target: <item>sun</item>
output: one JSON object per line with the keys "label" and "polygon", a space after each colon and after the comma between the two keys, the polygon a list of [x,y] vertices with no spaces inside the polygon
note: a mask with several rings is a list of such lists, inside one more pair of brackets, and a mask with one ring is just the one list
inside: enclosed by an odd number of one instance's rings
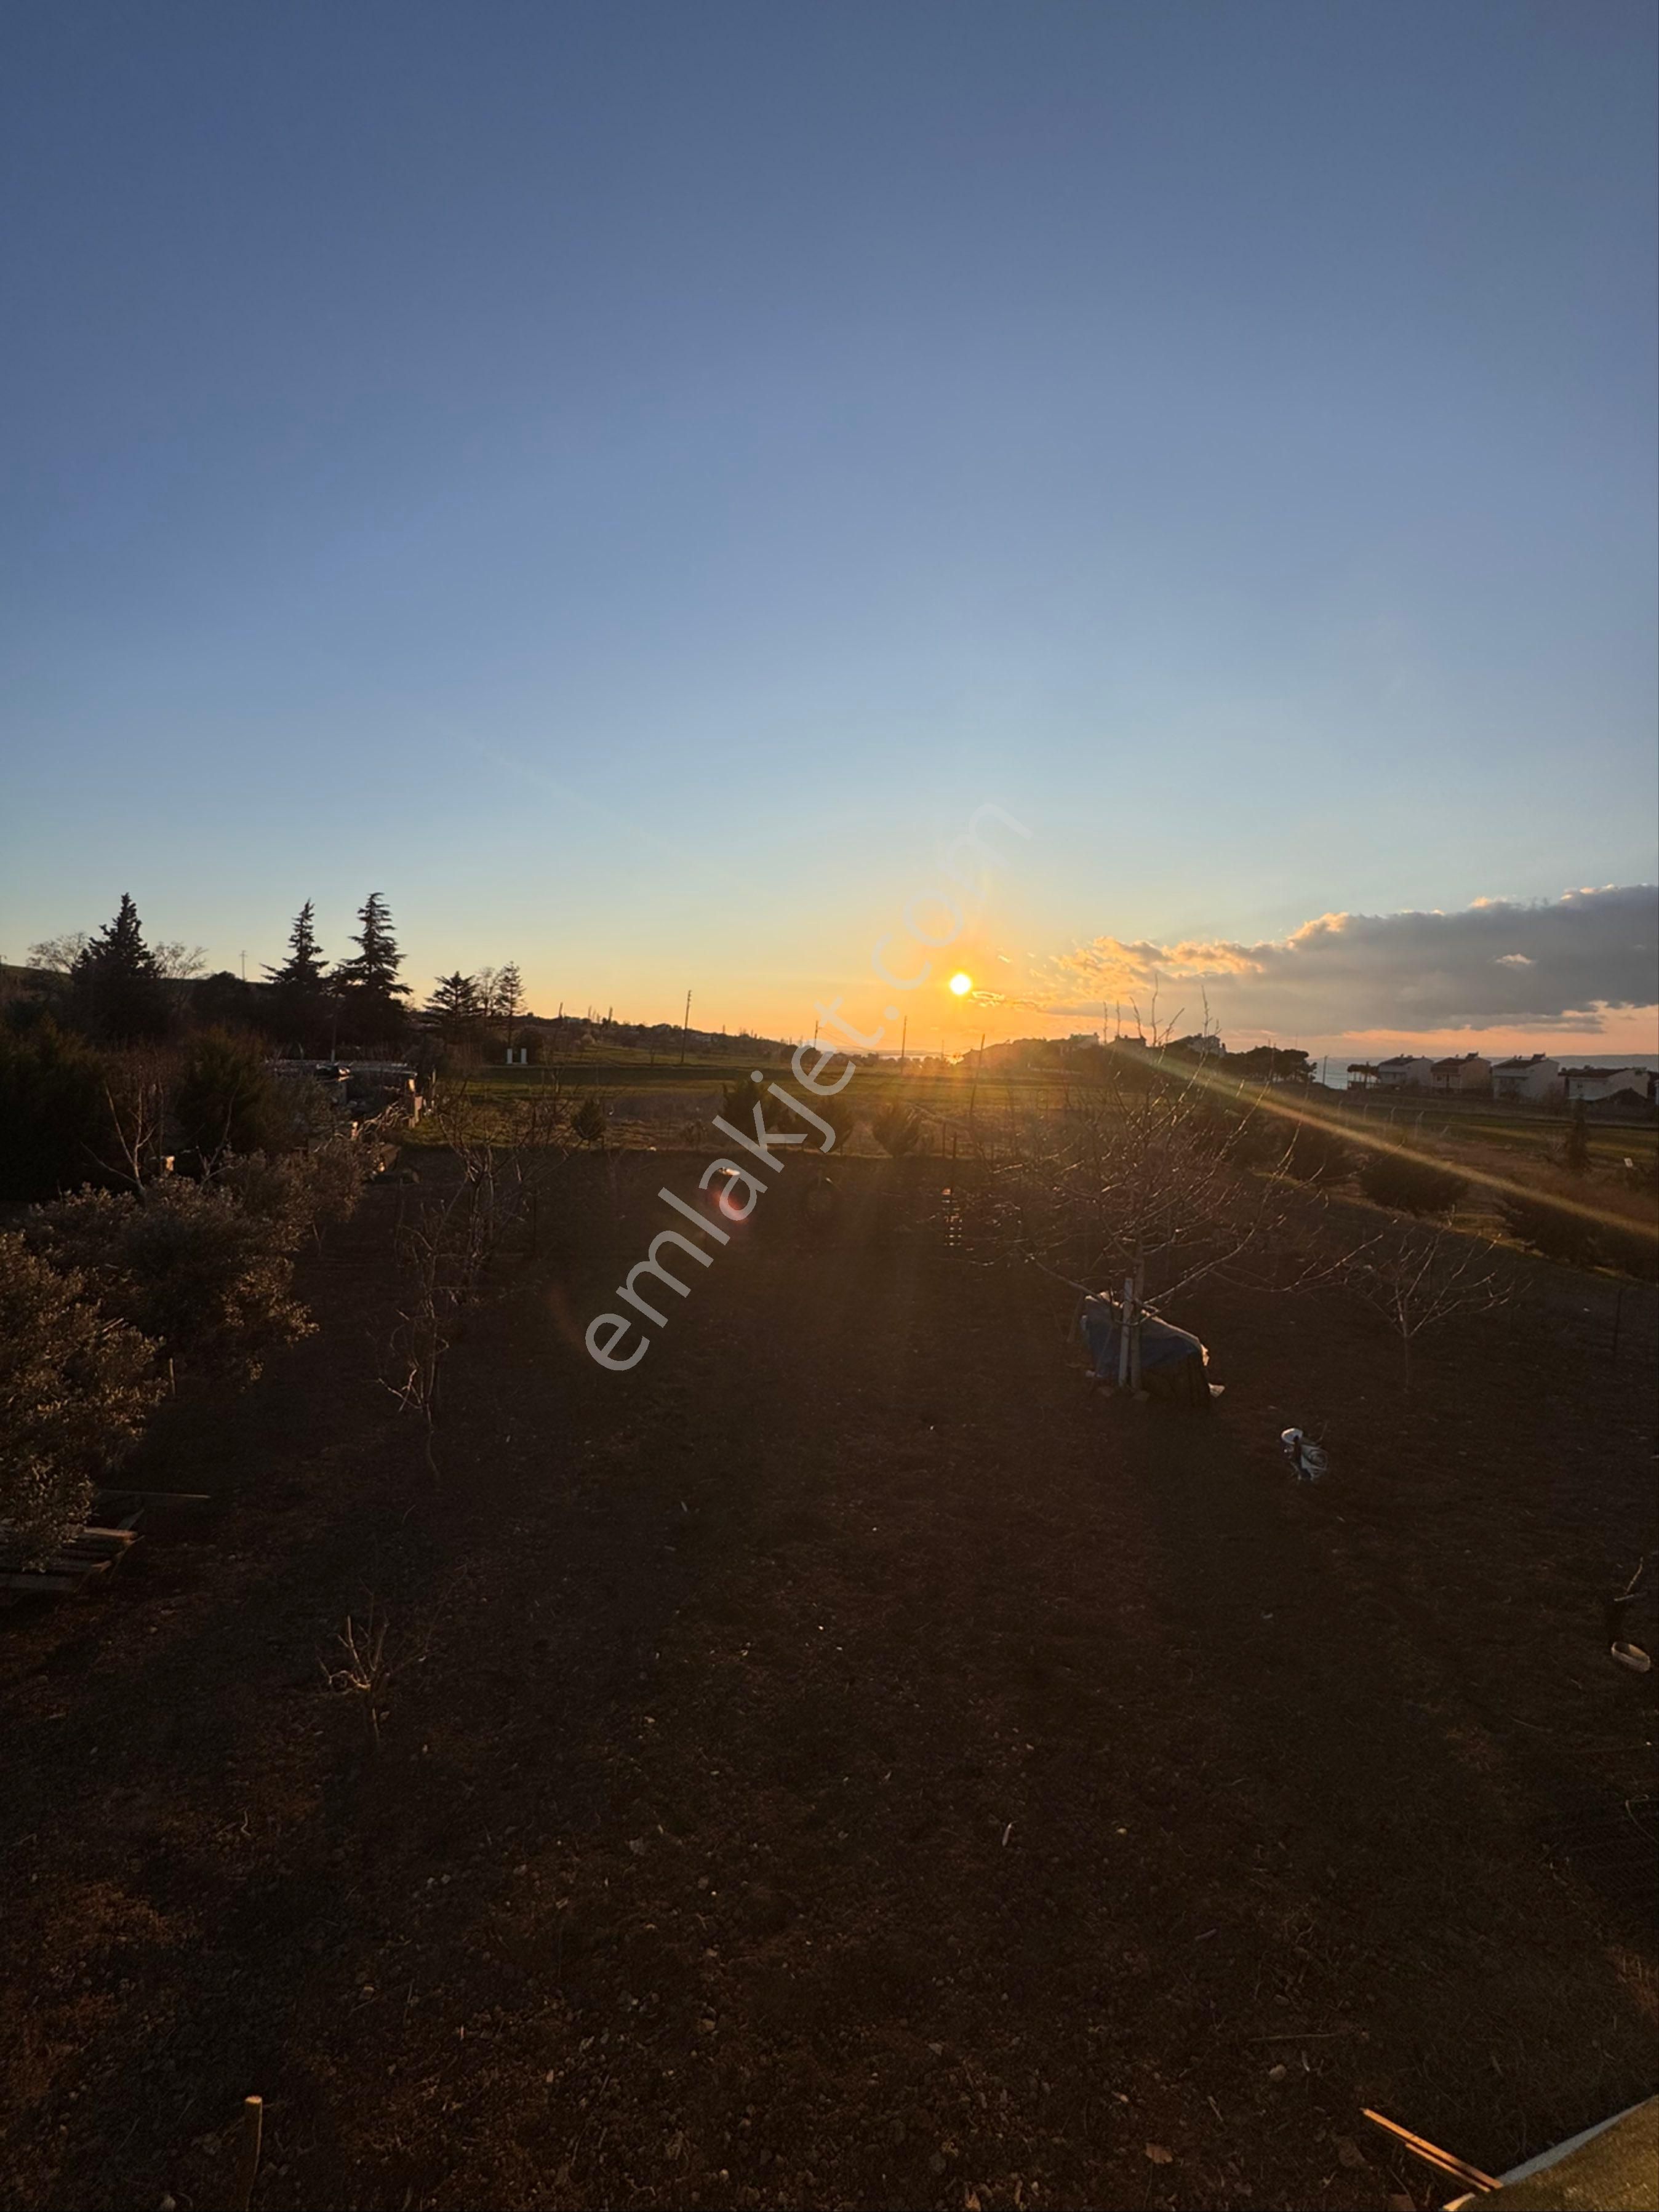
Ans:
{"label": "sun", "polygon": [[954,995],[960,997],[968,994],[972,988],[972,978],[964,972],[958,971],[949,979],[948,988]]}

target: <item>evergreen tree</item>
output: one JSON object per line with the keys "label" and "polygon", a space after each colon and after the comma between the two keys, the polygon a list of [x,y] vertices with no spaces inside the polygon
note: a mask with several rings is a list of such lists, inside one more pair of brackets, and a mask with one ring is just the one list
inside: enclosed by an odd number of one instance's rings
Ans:
{"label": "evergreen tree", "polygon": [[123,893],[116,917],[83,945],[70,972],[77,1012],[96,1033],[116,1041],[132,1041],[160,1035],[167,1026],[168,1008],[156,957],[144,940],[139,915],[131,896]]}
{"label": "evergreen tree", "polygon": [[449,1028],[472,1023],[481,1012],[477,980],[458,972],[434,979],[436,987],[423,1011],[436,1018],[441,1025]]}
{"label": "evergreen tree", "polygon": [[307,899],[298,914],[290,932],[289,957],[279,967],[266,967],[264,971],[269,981],[301,997],[313,998],[320,995],[327,965],[314,937],[314,903]]}
{"label": "evergreen tree", "polygon": [[510,1046],[513,1042],[514,1025],[524,1007],[522,979],[515,962],[508,962],[495,973],[493,980],[492,1003],[489,1011],[506,1024],[506,1042]]}
{"label": "evergreen tree", "polygon": [[308,1048],[323,1050],[329,1043],[334,1011],[334,986],[314,933],[313,902],[303,904],[290,930],[288,958],[279,966],[264,969],[270,985],[269,1023],[274,1033],[284,1041],[300,1041]]}
{"label": "evergreen tree", "polygon": [[36,1201],[51,1199],[95,1179],[119,1151],[107,1094],[112,1078],[106,1058],[82,1038],[62,1032],[48,1014],[23,1025],[0,1024],[0,1199]]}
{"label": "evergreen tree", "polygon": [[371,893],[357,915],[362,927],[351,940],[359,947],[357,953],[337,966],[335,979],[344,994],[347,1009],[361,1042],[396,1034],[403,1025],[404,1010],[398,1002],[409,995],[409,987],[396,980],[404,958],[393,936],[390,911],[380,893]]}
{"label": "evergreen tree", "polygon": [[185,1144],[204,1170],[227,1153],[246,1154],[271,1146],[277,1133],[278,1106],[271,1077],[266,1071],[264,1050],[253,1038],[210,1029],[194,1037],[172,1102],[173,1116]]}

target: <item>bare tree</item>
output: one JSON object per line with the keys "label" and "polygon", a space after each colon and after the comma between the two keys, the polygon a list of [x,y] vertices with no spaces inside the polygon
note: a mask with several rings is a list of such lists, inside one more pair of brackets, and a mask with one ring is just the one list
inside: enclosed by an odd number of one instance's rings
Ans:
{"label": "bare tree", "polygon": [[1413,1227],[1373,1241],[1344,1261],[1343,1276],[1349,1288],[1385,1321],[1401,1345],[1404,1387],[1409,1392],[1413,1383],[1413,1348],[1418,1338],[1457,1316],[1483,1312],[1508,1303],[1514,1295],[1513,1275],[1494,1262],[1492,1248],[1444,1227]]}
{"label": "bare tree", "polygon": [[134,1045],[111,1056],[111,1075],[104,1088],[117,1158],[95,1159],[93,1164],[116,1180],[137,1190],[164,1170],[162,1147],[167,1120],[167,1103],[177,1073],[177,1054],[165,1048]]}
{"label": "bare tree", "polygon": [[425,1656],[424,1646],[414,1647],[392,1638],[391,1623],[373,1591],[369,1592],[366,1615],[361,1620],[349,1613],[334,1638],[343,1659],[334,1664],[319,1654],[319,1664],[329,1689],[340,1696],[362,1698],[376,1751],[380,1744],[380,1723],[386,1717],[386,1698],[392,1680],[408,1667]]}
{"label": "bare tree", "polygon": [[28,947],[27,960],[30,966],[67,976],[71,973],[88,943],[88,932],[78,930],[33,944]]}
{"label": "bare tree", "polygon": [[459,1179],[447,1195],[434,1195],[399,1223],[396,1244],[404,1269],[404,1298],[391,1342],[383,1380],[402,1407],[420,1416],[428,1469],[437,1474],[435,1440],[444,1364],[463,1311],[478,1295],[485,1277],[507,1240],[517,1235],[532,1257],[536,1249],[540,1177],[547,1159],[564,1149],[558,1092],[500,1097],[475,1094],[463,1083],[441,1085],[431,1116],[460,1168]]}
{"label": "bare tree", "polygon": [[1269,1141],[1265,1173],[1250,1170],[1262,1156],[1262,1121],[1249,1108],[1224,1110],[1213,1103],[1200,1077],[1135,1066],[1133,1081],[1110,1080],[1103,1089],[1073,1098],[1063,1109],[1016,1119],[994,1158],[981,1146],[1000,1243],[1085,1295],[1108,1284],[1121,1292],[1130,1378],[1139,1382],[1139,1319],[1152,1300],[1161,1303],[1209,1276],[1222,1273],[1265,1291],[1303,1287],[1339,1265],[1319,1244],[1317,1200],[1287,1183],[1282,1172],[1290,1142]]}
{"label": "bare tree", "polygon": [[167,981],[186,981],[200,976],[204,971],[206,964],[206,948],[200,946],[187,947],[182,941],[161,941],[152,948],[157,973]]}

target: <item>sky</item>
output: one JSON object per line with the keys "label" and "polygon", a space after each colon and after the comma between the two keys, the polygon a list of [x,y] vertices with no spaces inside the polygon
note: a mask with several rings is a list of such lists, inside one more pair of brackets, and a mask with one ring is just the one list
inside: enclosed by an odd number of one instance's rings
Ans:
{"label": "sky", "polygon": [[[138,9],[62,4],[8,13],[0,79],[0,954],[104,921],[131,890],[149,931],[256,975],[307,897],[333,955],[370,890],[389,900],[418,995],[438,973],[518,960],[532,1001],[678,1020],[801,1035],[836,994],[860,1021],[896,1002],[925,1045],[1086,1027],[1126,985],[1196,1024],[1207,990],[1230,1037],[1654,1048],[1657,674],[1655,11],[1649,0],[1564,4],[872,4],[357,5]],[[894,997],[869,963],[921,961],[902,916],[944,933],[942,856],[985,805],[1020,823],[926,980]]]}

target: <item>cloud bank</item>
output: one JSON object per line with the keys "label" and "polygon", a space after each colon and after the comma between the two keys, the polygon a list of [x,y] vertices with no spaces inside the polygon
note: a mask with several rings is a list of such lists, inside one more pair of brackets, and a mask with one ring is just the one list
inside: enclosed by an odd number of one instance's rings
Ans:
{"label": "cloud bank", "polygon": [[1051,1013],[1099,1018],[1102,1001],[1139,1001],[1143,1016],[1156,989],[1160,1024],[1182,1006],[1182,1028],[1198,1026],[1202,994],[1219,1026],[1286,1036],[1530,1028],[1594,1034],[1605,1027],[1607,1012],[1646,1008],[1659,1001],[1659,887],[1633,884],[1569,891],[1558,900],[1529,904],[1493,898],[1453,913],[1407,911],[1379,915],[1328,914],[1305,923],[1285,939],[1250,945],[1192,940],[1169,945],[1101,936],[1049,962],[1042,979]]}

